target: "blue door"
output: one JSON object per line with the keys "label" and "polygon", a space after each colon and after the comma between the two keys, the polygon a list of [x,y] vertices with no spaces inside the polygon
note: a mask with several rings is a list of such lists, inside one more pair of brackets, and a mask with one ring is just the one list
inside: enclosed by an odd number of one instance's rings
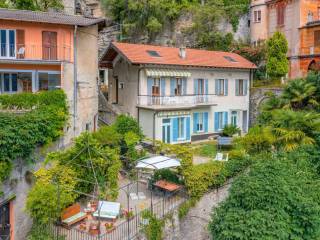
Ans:
{"label": "blue door", "polygon": [[171,141],[171,120],[169,119],[163,119],[162,122],[162,141],[165,143],[170,143]]}

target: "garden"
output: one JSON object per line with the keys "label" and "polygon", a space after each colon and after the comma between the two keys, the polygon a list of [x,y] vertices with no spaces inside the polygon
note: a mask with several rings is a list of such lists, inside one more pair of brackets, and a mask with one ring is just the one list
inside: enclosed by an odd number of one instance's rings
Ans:
{"label": "garden", "polygon": [[320,118],[319,111],[320,75],[311,72],[305,79],[298,79],[290,81],[284,88],[282,95],[278,97],[273,95],[269,96],[269,100],[264,104],[257,124],[242,138],[238,139],[238,145],[251,159],[248,170],[239,175],[234,181],[231,187],[229,197],[212,214],[212,219],[209,225],[209,230],[213,239],[318,239],[320,232],[320,218],[319,183],[320,178],[319,165],[319,151]]}

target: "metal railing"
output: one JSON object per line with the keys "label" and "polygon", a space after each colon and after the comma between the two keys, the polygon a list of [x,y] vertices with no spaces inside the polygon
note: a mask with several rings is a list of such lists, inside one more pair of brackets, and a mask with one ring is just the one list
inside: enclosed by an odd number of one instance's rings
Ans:
{"label": "metal railing", "polygon": [[150,206],[140,211],[135,210],[134,216],[133,217],[122,222],[118,225],[116,225],[113,231],[99,235],[91,235],[86,232],[81,231],[75,228],[68,229],[58,226],[52,224],[48,225],[49,231],[53,233],[54,239],[77,240],[123,240],[134,239],[142,229],[144,227],[145,221],[143,217],[143,212],[148,211],[152,212],[157,218],[161,219],[170,214],[175,210],[183,203],[188,199],[185,194],[181,193],[170,197],[164,197]]}
{"label": "metal railing", "polygon": [[202,95],[191,95],[171,96],[158,96],[142,95],[138,96],[138,105],[143,106],[160,106],[165,105],[165,106],[186,105],[197,105],[214,103],[216,95],[210,94],[206,94]]}
{"label": "metal railing", "polygon": [[72,62],[72,55],[71,51],[72,51],[71,47],[66,45],[58,46],[60,45],[45,45],[23,44],[12,44],[0,43],[0,59],[15,59],[38,60],[51,60],[68,61]]}

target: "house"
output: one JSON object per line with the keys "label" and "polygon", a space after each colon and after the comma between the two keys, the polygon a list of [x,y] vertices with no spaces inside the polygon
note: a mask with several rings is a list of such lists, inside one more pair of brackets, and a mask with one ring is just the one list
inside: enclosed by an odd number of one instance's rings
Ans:
{"label": "house", "polygon": [[207,138],[211,135],[219,133],[227,123],[238,126],[245,133],[248,128],[249,98],[249,89],[252,72],[256,67],[253,63],[234,53],[156,46],[113,42],[106,51],[100,62],[100,67],[105,67],[109,69],[109,103],[114,107],[120,109],[122,113],[129,114],[137,119],[147,137],[169,143],[183,143]]}
{"label": "house", "polygon": [[[86,130],[94,130],[97,122],[98,106],[98,90],[97,86],[98,72],[98,43],[97,39],[98,31],[104,24],[104,19],[98,18],[91,18],[54,12],[38,12],[19,10],[0,9],[0,94],[12,94],[26,92],[49,91],[53,89],[62,88],[67,95],[70,115],[70,121],[66,130],[62,145],[70,143],[71,138]],[[15,178],[20,179],[12,192],[11,186],[3,186],[4,193],[0,196],[0,239],[12,239],[19,240],[25,239],[32,221],[25,215],[24,208],[26,194],[30,186],[24,178],[26,172],[24,168],[13,172]]]}
{"label": "house", "polygon": [[91,18],[54,12],[37,12],[21,10],[16,10],[0,9],[0,42],[1,46],[0,57],[0,94],[10,94],[22,92],[34,92],[61,88],[66,92],[69,102],[72,121],[66,135],[69,133],[73,136],[79,135],[83,130],[93,130],[96,126],[96,120],[98,104],[97,86],[98,72],[98,45],[97,40],[98,28],[104,24],[104,19],[98,18]]}
{"label": "house", "polygon": [[287,39],[289,47],[288,56],[290,63],[289,78],[303,77],[307,74],[309,70],[319,70],[320,66],[320,4],[320,0],[251,0],[251,15],[250,20],[251,40],[252,44],[256,45],[272,36],[274,32],[279,31],[283,32]]}

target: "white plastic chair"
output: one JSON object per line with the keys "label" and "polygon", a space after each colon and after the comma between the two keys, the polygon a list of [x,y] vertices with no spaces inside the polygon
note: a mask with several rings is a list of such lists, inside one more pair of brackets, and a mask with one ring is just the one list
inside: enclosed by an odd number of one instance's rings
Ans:
{"label": "white plastic chair", "polygon": [[226,158],[224,158],[224,154],[222,153],[217,153],[215,159],[213,160],[218,161],[228,161],[228,154],[229,153],[225,154]]}

